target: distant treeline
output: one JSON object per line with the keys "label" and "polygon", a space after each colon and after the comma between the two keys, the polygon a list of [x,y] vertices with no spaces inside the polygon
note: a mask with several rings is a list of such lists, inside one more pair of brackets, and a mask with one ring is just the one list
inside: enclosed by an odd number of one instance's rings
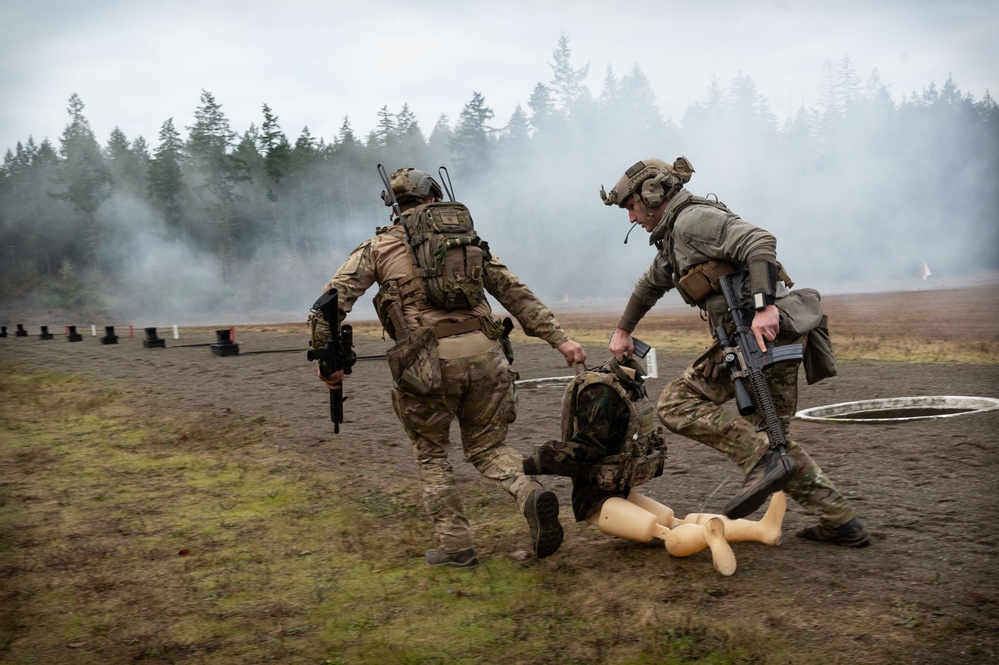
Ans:
{"label": "distant treeline", "polygon": [[[530,261],[550,262],[552,249],[575,234],[590,233],[608,220],[596,193],[601,183],[609,186],[637,158],[689,156],[699,174],[707,170],[726,187],[721,199],[743,201],[762,226],[792,229],[808,223],[811,240],[849,257],[851,245],[890,245],[881,261],[922,259],[921,249],[907,249],[917,235],[930,244],[962,242],[948,251],[946,260],[972,268],[995,268],[999,209],[999,107],[987,91],[982,100],[960,90],[952,78],[896,102],[876,72],[862,80],[846,57],[823,74],[823,97],[816,108],[803,107],[780,123],[750,77],[741,74],[726,88],[711,80],[703,99],[690,104],[679,125],[662,118],[649,82],[638,66],[621,77],[609,69],[596,96],[583,84],[589,67],[574,68],[564,36],[555,51],[550,81],[534,86],[526,109],[518,106],[505,123],[498,123],[483,94],[475,91],[454,123],[443,114],[426,135],[406,103],[396,112],[382,107],[376,129],[360,138],[345,117],[336,137],[315,137],[305,127],[293,141],[281,127],[276,105],[262,104],[260,124],[236,132],[213,93],[204,91],[188,127],[166,118],[154,143],[115,130],[101,143],[92,131],[79,95],[69,97],[69,122],[56,144],[29,138],[6,151],[0,176],[0,299],[22,289],[75,274],[114,275],[135,267],[137,249],[155,240],[182,243],[216,259],[223,275],[235,264],[279,256],[340,258],[388,217],[380,205],[375,164],[432,169],[447,164],[460,199],[473,199],[503,231],[496,233],[525,250]],[[848,275],[851,267],[831,260],[821,276]],[[580,276],[553,276],[553,293]],[[591,246],[584,254],[598,258],[604,248]]]}

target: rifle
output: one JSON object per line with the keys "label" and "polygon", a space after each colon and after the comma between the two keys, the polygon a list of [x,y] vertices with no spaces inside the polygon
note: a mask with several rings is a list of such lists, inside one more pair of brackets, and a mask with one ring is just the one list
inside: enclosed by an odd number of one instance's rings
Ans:
{"label": "rifle", "polygon": [[416,265],[420,266],[419,258],[408,227],[402,219],[402,211],[390,182],[390,178],[383,165],[379,163],[377,166],[377,170],[382,180],[388,194],[392,202],[393,220],[394,223],[397,219],[402,226],[406,236],[407,243],[410,247]]}
{"label": "rifle", "polygon": [[[352,329],[350,325],[339,325],[338,292],[336,288],[331,288],[315,302],[312,309],[321,312],[328,323],[330,332],[325,345],[321,348],[311,349],[306,353],[309,361],[319,360],[319,373],[325,377],[342,370],[346,374],[351,374],[352,368],[356,361],[356,355],[353,350]],[[339,433],[339,424],[344,422],[343,411],[343,402],[347,399],[343,394],[342,383],[338,390],[330,390],[330,418],[334,425],[334,433]]]}
{"label": "rifle", "polygon": [[[724,353],[724,363],[730,372],[733,380],[738,411],[744,418],[760,411],[762,418],[756,430],[766,432],[772,449],[777,450],[786,471],[791,472],[791,463],[787,455],[787,440],[771,393],[763,372],[766,367],[775,363],[801,360],[803,356],[802,344],[792,344],[761,350],[752,331],[745,323],[742,297],[744,281],[748,273],[743,271],[719,277],[719,284],[734,326],[735,346],[730,342],[724,323],[717,326],[716,335]],[[748,391],[746,385],[747,379],[749,384]]]}

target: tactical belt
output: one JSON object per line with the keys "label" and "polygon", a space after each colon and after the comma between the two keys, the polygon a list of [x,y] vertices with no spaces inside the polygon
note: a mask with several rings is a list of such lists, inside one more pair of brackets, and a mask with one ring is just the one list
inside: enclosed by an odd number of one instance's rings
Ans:
{"label": "tactical belt", "polygon": [[454,323],[438,323],[433,328],[434,333],[438,340],[457,335],[477,331],[482,329],[482,325],[480,319],[477,317]]}
{"label": "tactical belt", "polygon": [[491,339],[482,332],[482,324],[480,319],[476,317],[455,323],[438,323],[433,329],[438,341],[438,353],[440,358],[445,359],[465,358],[484,354],[499,346],[498,340]]}

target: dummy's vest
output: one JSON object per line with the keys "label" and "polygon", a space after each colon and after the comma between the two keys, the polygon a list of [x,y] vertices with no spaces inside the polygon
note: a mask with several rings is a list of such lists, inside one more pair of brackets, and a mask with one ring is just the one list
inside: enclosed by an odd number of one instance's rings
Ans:
{"label": "dummy's vest", "polygon": [[576,417],[576,407],[579,394],[585,388],[597,383],[605,384],[614,390],[628,407],[628,419],[627,432],[620,453],[606,457],[602,462],[592,465],[588,479],[604,490],[620,490],[626,487],[637,487],[658,476],[662,475],[666,456],[666,444],[656,423],[655,409],[641,386],[639,395],[625,387],[617,373],[610,366],[613,360],[598,368],[581,372],[567,386],[562,403],[562,441],[570,441],[581,427]]}
{"label": "dummy's vest", "polygon": [[475,231],[472,219],[467,207],[457,202],[440,202],[417,206],[411,215],[404,216],[408,238],[417,264],[417,273],[425,281],[426,301],[433,306],[448,309],[463,309],[476,307],[485,297],[483,281],[483,263],[491,258],[487,243],[480,238]]}

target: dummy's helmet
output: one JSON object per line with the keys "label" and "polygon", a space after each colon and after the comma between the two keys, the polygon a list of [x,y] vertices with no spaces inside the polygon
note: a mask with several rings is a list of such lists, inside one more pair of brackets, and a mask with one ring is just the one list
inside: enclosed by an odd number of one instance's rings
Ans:
{"label": "dummy's helmet", "polygon": [[[396,199],[399,203],[415,200],[421,201],[431,195],[440,200],[443,200],[443,192],[439,184],[428,173],[409,167],[397,169],[389,177],[389,181]],[[383,190],[381,196],[386,206],[392,206],[392,196]]]}
{"label": "dummy's helmet", "polygon": [[684,157],[678,157],[672,166],[660,159],[652,158],[637,162],[631,166],[608,193],[601,186],[600,195],[606,206],[615,205],[624,208],[628,198],[636,194],[649,208],[656,208],[663,204],[676,190],[689,181],[694,170],[689,161]]}

